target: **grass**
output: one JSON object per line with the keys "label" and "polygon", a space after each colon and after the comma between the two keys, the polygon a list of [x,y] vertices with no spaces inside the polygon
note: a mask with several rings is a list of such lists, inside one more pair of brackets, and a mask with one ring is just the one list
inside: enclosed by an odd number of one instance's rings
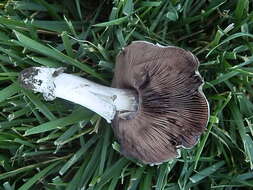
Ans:
{"label": "grass", "polygon": [[[76,0],[48,1],[44,0],[0,1],[0,190],[20,190],[35,189],[58,190],[152,190],[184,190],[215,189],[220,190],[253,189],[253,102],[253,3],[249,0],[228,1],[224,0],[161,0],[157,1],[147,0],[116,0],[112,1]],[[68,72],[85,77],[102,84],[110,85],[116,56],[121,49],[134,40],[144,40],[165,45],[175,45],[191,51],[198,57],[201,63],[199,69],[206,82],[203,88],[210,104],[211,117],[206,131],[193,149],[181,151],[182,157],[155,167],[142,165],[121,156],[109,125],[95,114],[86,109],[59,99],[47,103],[40,94],[36,94],[21,88],[17,81],[18,73],[25,68],[33,66],[66,67]]]}

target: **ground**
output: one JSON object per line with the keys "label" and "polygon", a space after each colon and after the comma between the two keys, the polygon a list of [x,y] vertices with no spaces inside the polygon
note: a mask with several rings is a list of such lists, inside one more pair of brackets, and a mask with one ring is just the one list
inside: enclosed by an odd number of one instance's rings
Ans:
{"label": "ground", "polygon": [[[67,190],[81,189],[98,190],[182,190],[217,189],[221,190],[242,189],[253,189],[253,128],[252,124],[253,108],[252,100],[253,92],[252,84],[253,70],[253,3],[249,0],[228,1],[224,0],[162,0],[158,1],[138,0],[68,1],[38,0],[6,0],[0,2],[0,190],[28,189]],[[33,66],[66,67],[67,72],[82,76],[105,85],[110,85],[113,75],[116,56],[122,48],[134,40],[143,40],[164,45],[174,45],[190,51],[196,55],[200,61],[199,70],[205,81],[203,89],[210,104],[210,120],[206,130],[194,148],[181,151],[181,157],[158,166],[143,165],[120,155],[118,145],[109,124],[89,110],[60,99],[49,102],[45,101],[41,95],[22,88],[18,82],[18,75],[23,69]]]}

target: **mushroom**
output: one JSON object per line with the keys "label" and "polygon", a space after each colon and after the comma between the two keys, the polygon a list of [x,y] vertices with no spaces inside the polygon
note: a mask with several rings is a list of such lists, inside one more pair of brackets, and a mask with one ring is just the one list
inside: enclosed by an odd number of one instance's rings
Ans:
{"label": "mushroom", "polygon": [[135,158],[146,164],[158,164],[169,160],[178,157],[180,148],[190,148],[194,146],[205,129],[209,118],[209,106],[206,98],[202,91],[203,80],[198,72],[199,60],[190,52],[180,48],[172,46],[163,46],[141,41],[135,41],[121,51],[117,57],[115,72],[112,84],[113,88],[100,85],[83,78],[74,75],[63,73],[63,68],[56,68],[34,67],[23,70],[20,75],[20,80],[23,87],[42,93],[46,100],[52,100],[56,97],[62,98],[76,103],[86,107],[92,110],[106,119],[108,123],[112,122],[112,127],[115,135],[120,145],[121,153],[127,157]]}

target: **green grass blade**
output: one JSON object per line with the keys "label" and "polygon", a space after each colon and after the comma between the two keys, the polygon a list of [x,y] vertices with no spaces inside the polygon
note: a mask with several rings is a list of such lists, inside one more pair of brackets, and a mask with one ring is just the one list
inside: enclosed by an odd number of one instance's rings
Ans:
{"label": "green grass blade", "polygon": [[19,85],[16,83],[14,83],[5,88],[0,91],[0,102],[7,100],[7,99],[17,93],[20,89]]}
{"label": "green grass blade", "polygon": [[60,129],[66,126],[71,125],[80,121],[84,120],[88,120],[90,117],[90,112],[82,109],[82,110],[75,111],[71,114],[68,116],[58,119],[53,120],[49,122],[45,123],[27,130],[25,133],[26,136],[29,135],[41,133],[52,130],[56,129]]}
{"label": "green grass blade", "polygon": [[17,189],[20,190],[27,190],[33,186],[36,182],[41,180],[44,176],[45,179],[47,173],[51,171],[53,168],[59,164],[59,162],[57,162],[50,164],[50,165],[35,175],[31,178],[23,185],[19,188]]}
{"label": "green grass blade", "polygon": [[88,141],[87,142],[83,148],[82,146],[80,150],[75,153],[61,169],[60,168],[59,174],[62,175],[73,165],[81,158],[92,145],[96,142],[97,138],[95,135],[93,138],[92,138]]}
{"label": "green grass blade", "polygon": [[14,31],[16,36],[19,41],[24,47],[29,48],[44,55],[54,58],[57,60],[62,62],[63,61],[66,63],[71,64],[79,68],[88,73],[101,80],[104,81],[104,79],[92,69],[88,66],[84,64],[83,64],[76,60],[72,58],[67,56],[55,49],[50,48],[40,43],[35,41],[28,37],[20,33],[21,32]]}
{"label": "green grass blade", "polygon": [[209,167],[202,170],[196,174],[191,177],[190,176],[190,180],[194,183],[196,183],[204,179],[204,178],[209,176],[214,173],[220,168],[223,166],[224,166],[225,162],[223,161],[221,161],[217,163],[212,165],[212,166]]}
{"label": "green grass blade", "polygon": [[40,111],[42,113],[50,120],[52,120],[56,119],[56,118],[52,112],[48,109],[44,103],[43,105],[43,101],[42,103],[39,98],[29,91],[27,90],[23,90],[21,91],[25,94],[24,95],[28,97],[29,99]]}
{"label": "green grass blade", "polygon": [[110,26],[119,25],[123,23],[127,22],[128,18],[128,16],[126,16],[113,20],[106,22],[93,25],[95,27],[106,27]]}

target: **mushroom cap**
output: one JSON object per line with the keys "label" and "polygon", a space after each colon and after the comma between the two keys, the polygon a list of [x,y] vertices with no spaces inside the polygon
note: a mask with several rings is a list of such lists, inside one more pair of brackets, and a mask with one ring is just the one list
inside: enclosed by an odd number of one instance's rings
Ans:
{"label": "mushroom cap", "polygon": [[206,98],[202,91],[203,80],[197,70],[199,65],[198,59],[190,52],[180,48],[172,46],[163,46],[141,41],[135,41],[121,51],[117,57],[116,62],[115,74],[113,80],[112,86],[116,88],[133,89],[138,93],[138,109],[134,114],[129,117],[124,119],[120,118],[118,112],[112,123],[114,133],[120,144],[122,154],[128,157],[136,158],[144,163],[152,164],[153,163],[160,163],[177,157],[179,148],[190,148],[194,146],[205,129],[209,118],[209,106]]}

